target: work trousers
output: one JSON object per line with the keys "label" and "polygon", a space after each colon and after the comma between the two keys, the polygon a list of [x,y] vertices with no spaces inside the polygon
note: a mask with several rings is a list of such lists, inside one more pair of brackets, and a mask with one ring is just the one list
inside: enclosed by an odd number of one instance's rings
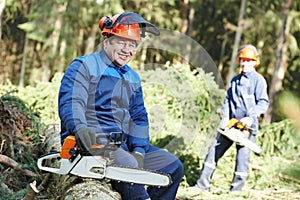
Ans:
{"label": "work trousers", "polygon": [[[218,160],[220,159],[233,143],[233,142],[225,136],[218,133],[217,137],[216,137],[209,148],[209,151],[206,157],[201,170],[199,178],[195,186],[206,190],[210,190],[210,184],[212,177],[217,165]],[[240,191],[244,187],[247,177],[250,160],[251,150],[244,146],[236,145],[237,153],[236,158],[236,162],[234,176],[231,184],[230,191]],[[254,135],[250,135],[250,140],[254,141]]]}
{"label": "work trousers", "polygon": [[[179,159],[170,153],[157,147],[150,145],[149,149],[146,153],[144,159],[144,169],[152,170],[155,171],[170,175],[172,182],[170,186],[164,187],[157,187],[151,186],[145,187],[144,185],[121,182],[114,181],[112,184],[114,189],[120,193],[123,200],[145,200],[151,198],[151,200],[173,200],[176,198],[176,194],[183,175],[183,168],[182,164]],[[137,167],[137,163],[134,159],[133,156],[128,153],[128,149],[124,145],[116,151],[115,156],[115,164],[123,166]]]}

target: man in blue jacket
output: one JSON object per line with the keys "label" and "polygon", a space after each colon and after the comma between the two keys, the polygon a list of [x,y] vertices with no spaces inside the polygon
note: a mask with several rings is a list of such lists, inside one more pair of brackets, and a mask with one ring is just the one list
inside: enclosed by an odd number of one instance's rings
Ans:
{"label": "man in blue jacket", "polygon": [[103,134],[109,134],[115,132],[121,132],[125,134],[125,138],[121,146],[115,153],[115,164],[133,167],[139,167],[164,173],[170,175],[173,183],[167,187],[147,187],[147,191],[143,185],[120,182],[113,182],[113,186],[121,195],[123,200],[140,200],[151,199],[174,200],[183,174],[183,166],[177,157],[161,149],[151,145],[149,142],[149,125],[147,113],[144,105],[143,94],[139,75],[131,68],[127,64],[136,53],[138,45],[148,32],[157,36],[161,33],[156,27],[137,14],[130,12],[114,15],[112,18],[103,17],[98,24],[104,38],[102,49],[97,53],[85,55],[81,57],[74,59],[66,71],[62,80],[59,95],[59,114],[61,121],[61,143],[69,135],[75,135],[76,141],[79,146],[88,150],[93,144],[105,142],[103,138],[99,141],[97,136]]}
{"label": "man in blue jacket", "polygon": [[[252,45],[247,44],[240,47],[238,54],[238,62],[240,65],[241,73],[234,77],[231,81],[224,103],[222,107],[221,120],[219,128],[224,129],[231,119],[235,118],[248,124],[250,118],[251,119],[253,131],[250,136],[249,139],[253,141],[258,129],[258,119],[261,114],[265,113],[269,105],[269,101],[267,91],[267,84],[265,79],[261,75],[257,73],[255,69],[260,63],[260,58],[257,49]],[[218,160],[219,160],[234,142],[221,134],[219,132],[217,136],[210,146],[209,151],[206,157],[198,180],[194,188],[195,191],[198,188],[205,190],[210,190],[210,182],[217,165]],[[247,147],[236,145],[237,150],[235,171],[230,190],[232,192],[241,191],[246,181],[250,159],[251,152]]]}

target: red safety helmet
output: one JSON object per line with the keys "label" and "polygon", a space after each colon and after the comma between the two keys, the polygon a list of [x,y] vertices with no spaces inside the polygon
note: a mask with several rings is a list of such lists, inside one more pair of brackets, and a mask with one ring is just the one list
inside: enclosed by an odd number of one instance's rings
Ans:
{"label": "red safety helmet", "polygon": [[240,63],[240,59],[248,59],[255,60],[256,62],[255,66],[253,67],[257,67],[260,63],[260,59],[259,54],[256,48],[252,45],[246,44],[248,45],[245,45],[241,46],[239,50],[237,59],[238,63]]}
{"label": "red safety helmet", "polygon": [[130,39],[138,41],[140,41],[142,37],[145,37],[145,32],[149,32],[157,36],[160,34],[160,31],[153,25],[137,14],[132,12],[126,12],[121,14],[117,14],[112,17],[111,18],[106,16],[101,18],[98,25],[102,32],[102,35],[105,36],[111,35],[111,34]]}

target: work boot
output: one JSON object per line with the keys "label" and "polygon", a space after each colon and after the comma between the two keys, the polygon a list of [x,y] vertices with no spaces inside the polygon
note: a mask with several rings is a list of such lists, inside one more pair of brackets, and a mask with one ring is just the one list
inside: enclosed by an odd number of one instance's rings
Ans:
{"label": "work boot", "polygon": [[233,180],[231,184],[230,191],[230,193],[237,192],[243,191],[242,190],[245,184],[247,176],[247,173],[243,173],[243,172],[238,173],[236,172],[234,176]]}
{"label": "work boot", "polygon": [[212,165],[208,163],[204,163],[203,167],[200,173],[199,179],[198,179],[196,184],[195,187],[200,188],[204,190],[209,191],[210,189],[210,184],[212,176],[215,170],[215,167]]}

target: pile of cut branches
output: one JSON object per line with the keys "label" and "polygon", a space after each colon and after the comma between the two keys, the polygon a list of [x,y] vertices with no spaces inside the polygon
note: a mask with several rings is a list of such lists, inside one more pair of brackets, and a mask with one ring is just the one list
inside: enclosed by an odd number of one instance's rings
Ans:
{"label": "pile of cut branches", "polygon": [[40,122],[38,118],[32,110],[28,108],[24,102],[19,98],[8,93],[0,97],[0,171],[1,175],[0,180],[0,188],[1,198],[6,199],[18,199],[22,197],[26,194],[27,190],[26,188],[28,183],[38,176],[38,170],[36,166],[36,160],[39,155],[40,144],[41,146],[39,135],[36,131],[41,131],[43,126]]}

